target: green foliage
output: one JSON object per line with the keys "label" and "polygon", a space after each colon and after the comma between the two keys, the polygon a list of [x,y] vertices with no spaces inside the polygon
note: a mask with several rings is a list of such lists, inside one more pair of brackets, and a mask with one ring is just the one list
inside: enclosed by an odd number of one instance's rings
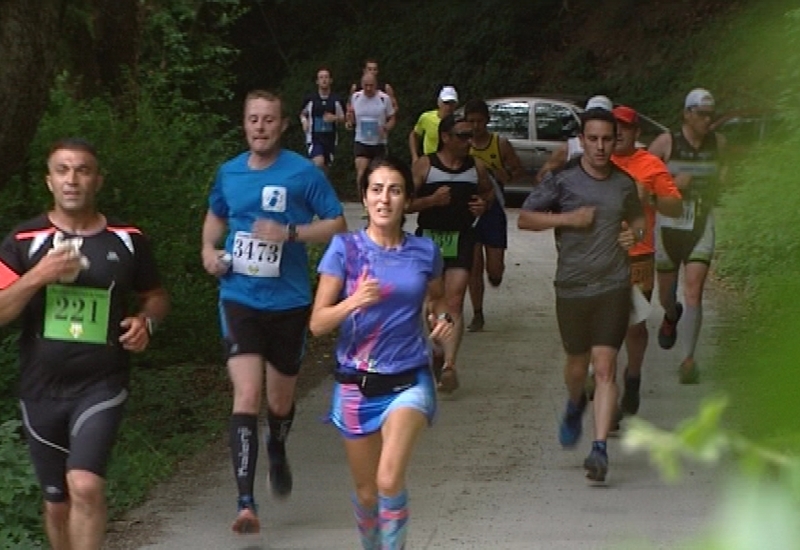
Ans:
{"label": "green foliage", "polygon": [[17,395],[18,363],[17,359],[18,353],[17,344],[18,336],[15,332],[4,337],[0,341],[0,423],[9,418],[15,418],[19,410],[18,406]]}
{"label": "green foliage", "polygon": [[704,29],[705,40],[695,48],[698,54],[689,79],[691,86],[703,86],[713,91],[719,107],[725,110],[747,108],[770,108],[782,93],[790,93],[796,83],[790,85],[784,70],[797,61],[796,48],[792,48],[791,35],[798,31],[786,12],[796,7],[796,2],[789,0],[762,0],[757,2],[742,2],[741,9],[733,11],[712,28]]}
{"label": "green foliage", "polygon": [[231,87],[236,77],[229,69],[239,52],[225,40],[226,34],[236,21],[251,9],[238,0],[186,0],[166,2],[151,0],[143,2],[144,18],[143,39],[141,55],[142,61],[135,79],[151,97],[158,97],[161,104],[176,110],[176,114],[185,109],[195,110],[199,107],[201,111],[231,97]]}
{"label": "green foliage", "polygon": [[687,459],[701,462],[711,467],[718,465],[727,456],[735,457],[739,470],[734,472],[718,516],[710,532],[695,541],[682,543],[681,548],[732,550],[748,550],[754,548],[800,548],[800,527],[796,520],[800,507],[800,460],[796,456],[786,455],[760,445],[722,426],[722,414],[729,404],[726,396],[707,399],[697,416],[686,420],[673,432],[664,431],[637,417],[631,418],[623,439],[623,448],[630,452],[646,451],[664,479],[673,483],[681,477],[683,460]]}
{"label": "green foliage", "polygon": [[[732,320],[719,336],[727,344],[721,348],[717,359],[719,379],[737,405],[732,414],[734,421],[748,437],[783,450],[800,451],[800,437],[795,420],[797,416],[796,388],[800,385],[800,372],[796,367],[800,344],[796,336],[800,326],[796,313],[800,307],[800,230],[793,222],[800,210],[800,194],[793,191],[796,186],[794,169],[798,160],[797,147],[800,142],[800,109],[797,105],[796,93],[800,80],[797,68],[800,57],[793,46],[800,38],[800,11],[794,10],[783,16],[775,16],[775,10],[786,2],[769,2],[760,10],[751,8],[747,27],[743,26],[734,33],[740,43],[735,46],[729,41],[720,42],[738,63],[717,74],[721,77],[737,70],[745,75],[764,77],[767,69],[771,78],[757,78],[749,84],[762,98],[757,108],[780,103],[779,113],[785,131],[760,145],[744,157],[734,159],[729,174],[729,188],[718,216],[718,255],[715,272],[740,296],[735,303],[726,305],[724,314]],[[744,29],[752,27],[752,35],[746,35]]]}
{"label": "green foliage", "polygon": [[39,533],[41,497],[30,463],[26,447],[22,443],[20,435],[21,424],[17,421],[0,422],[0,470],[2,482],[0,482],[0,548],[28,548],[39,547],[39,542],[32,533]]}
{"label": "green foliage", "polygon": [[[0,192],[0,218],[6,230],[19,221],[40,213],[52,203],[44,182],[46,152],[52,141],[67,136],[82,136],[97,145],[105,182],[99,198],[101,211],[141,227],[152,243],[164,283],[173,299],[173,310],[147,354],[135,358],[131,401],[109,474],[110,504],[115,512],[139,502],[153,484],[167,476],[177,461],[213,439],[229,400],[217,392],[225,373],[219,365],[219,329],[217,319],[215,281],[203,271],[199,256],[200,229],[206,209],[207,194],[217,166],[240,148],[239,131],[210,107],[228,98],[232,76],[226,66],[237,52],[223,43],[224,29],[244,11],[237,2],[222,0],[200,3],[190,0],[169,3],[167,8],[147,4],[155,10],[145,21],[145,54],[125,98],[78,98],[79,85],[67,71],[59,76],[52,91],[50,103],[29,150],[29,167]],[[40,532],[40,494],[31,472],[26,447],[13,432],[17,421],[4,424],[0,437],[0,501],[0,548],[33,548]],[[13,327],[3,329],[0,347],[0,422],[18,417],[16,393],[16,333]]]}

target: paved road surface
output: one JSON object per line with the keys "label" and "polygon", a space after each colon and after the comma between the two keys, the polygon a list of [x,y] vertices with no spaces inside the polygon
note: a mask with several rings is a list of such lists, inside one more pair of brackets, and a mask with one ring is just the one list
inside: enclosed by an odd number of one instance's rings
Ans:
{"label": "paved road surface", "polygon": [[[574,452],[561,450],[555,432],[565,397],[561,371],[563,358],[554,315],[553,275],[556,261],[552,233],[519,232],[516,227],[517,210],[509,210],[509,248],[506,277],[501,288],[486,290],[486,332],[465,335],[459,363],[462,387],[455,396],[442,399],[437,424],[425,433],[409,471],[411,525],[409,549],[533,549],[620,548],[622,541],[636,541],[630,548],[674,548],[705,525],[713,513],[717,490],[714,474],[690,465],[687,480],[678,486],[664,486],[643,455],[624,455],[617,439],[610,442],[610,485],[605,488],[590,488],[584,480],[581,463],[591,444],[587,434]],[[319,421],[328,407],[330,380],[301,401],[288,447],[295,478],[294,493],[287,502],[272,501],[265,487],[265,456],[259,461],[258,497],[263,534],[236,538],[228,529],[235,512],[235,491],[229,459],[222,457],[213,475],[196,481],[196,494],[172,495],[182,506],[169,506],[160,532],[155,532],[149,550],[224,549],[353,549],[358,547],[349,501],[350,479],[337,430]],[[657,348],[655,334],[662,310],[655,308],[650,318],[651,344],[647,354],[641,416],[667,428],[694,411],[709,386],[682,387],[677,384],[678,347],[668,353]],[[716,319],[712,303],[706,310],[706,327],[699,360],[712,353],[713,329]],[[361,226],[359,205],[346,205],[350,228]]]}

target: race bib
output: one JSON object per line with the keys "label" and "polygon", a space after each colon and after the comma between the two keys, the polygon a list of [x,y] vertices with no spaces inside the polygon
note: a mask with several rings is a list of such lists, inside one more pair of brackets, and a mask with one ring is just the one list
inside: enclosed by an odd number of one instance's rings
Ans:
{"label": "race bib", "polygon": [[630,266],[631,272],[631,281],[632,285],[637,286],[645,293],[653,291],[654,285],[654,274],[655,270],[654,259],[652,256],[644,260],[640,260],[632,261]]}
{"label": "race bib", "polygon": [[44,337],[48,339],[95,344],[106,344],[107,340],[110,305],[110,290],[66,285],[51,284],[46,287],[45,315],[44,320]]}
{"label": "race bib", "polygon": [[425,229],[422,234],[435,242],[439,248],[443,258],[448,259],[456,258],[458,254],[459,231],[441,231],[429,230]]}
{"label": "race bib", "polygon": [[361,129],[361,133],[364,138],[371,141],[378,140],[380,137],[379,129],[379,125],[377,120],[363,119],[360,121]]}
{"label": "race bib", "polygon": [[689,231],[694,229],[696,205],[694,200],[683,201],[683,211],[681,217],[676,218],[666,217],[667,216],[662,217],[660,222],[662,227],[666,227],[674,229]]}
{"label": "race bib", "polygon": [[334,127],[332,122],[325,121],[323,117],[314,117],[313,122],[313,132],[318,133],[330,133],[334,131]]}
{"label": "race bib", "polygon": [[283,243],[258,240],[249,233],[240,231],[235,233],[232,252],[232,272],[254,277],[279,277]]}

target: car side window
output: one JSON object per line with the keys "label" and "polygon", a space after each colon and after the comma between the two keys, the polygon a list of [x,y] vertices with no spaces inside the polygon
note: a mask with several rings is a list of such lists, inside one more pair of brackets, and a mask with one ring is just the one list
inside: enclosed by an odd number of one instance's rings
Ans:
{"label": "car side window", "polygon": [[537,102],[534,109],[535,121],[536,135],[535,139],[549,141],[564,141],[579,134],[579,122],[573,111],[567,107],[559,104],[544,102]]}
{"label": "car side window", "polygon": [[520,101],[513,101],[509,102],[502,102],[489,105],[490,123],[486,125],[489,131],[498,133],[501,137],[509,139],[520,139],[525,140],[529,139],[529,131],[530,109],[528,102]]}

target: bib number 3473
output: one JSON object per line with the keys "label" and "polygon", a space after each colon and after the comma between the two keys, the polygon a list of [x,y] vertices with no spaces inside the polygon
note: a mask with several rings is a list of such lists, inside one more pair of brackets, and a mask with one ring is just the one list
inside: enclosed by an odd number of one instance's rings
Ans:
{"label": "bib number 3473", "polygon": [[280,277],[280,262],[282,254],[283,243],[263,241],[254,237],[249,233],[245,232],[237,232],[234,237],[232,253],[232,268],[233,272],[253,277]]}

